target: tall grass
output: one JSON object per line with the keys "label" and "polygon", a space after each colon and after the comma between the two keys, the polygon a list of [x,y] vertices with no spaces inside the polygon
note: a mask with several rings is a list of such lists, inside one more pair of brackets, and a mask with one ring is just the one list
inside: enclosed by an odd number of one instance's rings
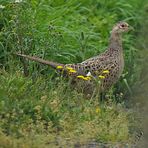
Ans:
{"label": "tall grass", "polygon": [[[49,77],[47,79],[40,77],[35,81],[31,79],[23,77],[20,73],[11,74],[1,71],[2,76],[0,79],[1,86],[0,87],[0,96],[1,100],[0,105],[0,116],[1,120],[0,125],[2,133],[1,134],[1,141],[5,141],[6,139],[5,135],[9,135],[8,139],[11,141],[11,136],[15,137],[22,138],[20,137],[28,138],[28,142],[34,143],[37,139],[37,135],[46,137],[50,137],[50,139],[46,138],[42,141],[39,141],[40,145],[44,141],[44,147],[49,140],[49,147],[51,142],[55,142],[57,137],[61,138],[62,142],[83,143],[94,139],[103,142],[108,142],[114,144],[119,142],[125,144],[129,142],[130,137],[129,128],[130,124],[129,119],[132,115],[131,111],[127,112],[124,103],[116,103],[115,101],[109,100],[103,104],[98,102],[98,100],[94,98],[94,100],[86,100],[80,92],[79,95],[76,91],[72,91],[68,84],[57,79],[58,83],[51,81]],[[35,140],[30,140],[29,137],[35,137]],[[0,145],[4,146],[6,142],[2,142]],[[58,140],[59,145],[63,144]],[[10,147],[14,145],[12,143]],[[14,141],[17,143],[17,140]],[[50,81],[50,83],[46,81]]]}
{"label": "tall grass", "polygon": [[[113,25],[117,22],[123,20],[128,21],[131,26],[138,30],[137,28],[141,25],[141,17],[145,1],[141,2],[131,0],[127,3],[125,3],[121,0],[117,2],[115,1],[96,1],[84,0],[80,1],[74,0],[68,1],[26,1],[19,3],[15,3],[2,1],[2,3],[5,7],[5,9],[1,9],[1,50],[1,66],[6,67],[12,71],[16,71],[18,63],[13,55],[16,51],[22,52],[27,54],[31,54],[39,56],[43,58],[63,63],[75,63],[80,62],[88,58],[96,55],[105,50],[108,44],[109,33]],[[134,74],[137,68],[136,60],[138,49],[134,46],[135,40],[134,36],[139,31],[135,31],[130,33],[124,37],[124,49],[126,61],[126,64],[129,65],[125,70],[124,74],[128,73],[125,77],[128,81],[128,83],[133,84],[135,79],[136,75]],[[36,71],[48,73],[47,67],[39,65],[37,70],[36,64],[31,62],[29,66],[29,71],[31,72]],[[126,87],[124,83],[122,88]]]}
{"label": "tall grass", "polygon": [[[133,124],[132,111],[126,109],[123,100],[118,104],[115,100],[120,99],[128,92],[140,77],[140,68],[138,63],[143,59],[138,55],[143,47],[137,46],[136,42],[140,37],[140,28],[143,26],[142,21],[146,4],[146,0],[141,1],[135,0],[130,0],[126,2],[122,0],[103,1],[99,0],[94,1],[90,0],[68,0],[30,1],[14,2],[1,0],[0,6],[5,6],[0,8],[0,69],[0,118],[1,120],[0,125],[1,129],[0,138],[3,146],[9,143],[10,147],[15,146],[12,141],[14,137],[25,137],[28,142],[27,146],[30,144],[35,147],[37,146],[38,135],[43,140],[39,140],[39,145],[45,147],[46,143],[51,144],[50,142],[55,140],[58,134],[64,144],[69,140],[64,140],[69,137],[72,143],[87,141],[89,139],[95,139],[102,142],[108,142],[115,143],[119,142],[128,143],[131,139],[134,133],[130,128]],[[109,33],[113,25],[117,22],[123,20],[127,21],[130,25],[134,27],[134,31],[123,36],[125,60],[125,69],[120,81],[111,91],[116,90],[117,98],[111,96],[112,100],[100,104],[97,99],[91,100],[86,100],[82,94],[77,92],[70,87],[67,81],[63,80],[59,77],[55,77],[55,71],[47,67],[34,62],[21,60],[13,54],[17,52],[38,56],[42,58],[63,63],[78,63],[90,57],[97,55],[105,50],[108,44]],[[26,144],[25,140],[14,140],[19,145]],[[22,73],[25,69],[28,77],[24,77]],[[29,138],[35,136],[35,140]],[[43,139],[46,135],[48,138]],[[78,140],[76,137],[80,137]],[[49,136],[50,140],[48,141]]]}

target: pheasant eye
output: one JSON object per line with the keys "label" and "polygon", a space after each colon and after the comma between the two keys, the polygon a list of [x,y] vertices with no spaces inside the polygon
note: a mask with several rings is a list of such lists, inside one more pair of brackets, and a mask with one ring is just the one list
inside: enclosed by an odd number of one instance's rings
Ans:
{"label": "pheasant eye", "polygon": [[122,23],[121,27],[125,27],[124,23],[123,25]]}

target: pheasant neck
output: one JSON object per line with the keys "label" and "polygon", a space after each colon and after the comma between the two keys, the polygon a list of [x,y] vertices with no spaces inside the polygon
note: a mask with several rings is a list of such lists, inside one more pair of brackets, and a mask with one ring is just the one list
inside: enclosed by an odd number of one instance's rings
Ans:
{"label": "pheasant neck", "polygon": [[111,35],[109,45],[109,49],[107,50],[112,50],[110,51],[115,52],[119,54],[122,53],[122,43],[121,34],[120,33],[112,32]]}
{"label": "pheasant neck", "polygon": [[124,66],[124,61],[123,54],[122,43],[121,34],[117,33],[114,33],[114,31],[111,35],[109,47],[107,52],[109,55],[114,57],[114,59],[118,60],[118,62],[120,65],[120,75],[122,73]]}

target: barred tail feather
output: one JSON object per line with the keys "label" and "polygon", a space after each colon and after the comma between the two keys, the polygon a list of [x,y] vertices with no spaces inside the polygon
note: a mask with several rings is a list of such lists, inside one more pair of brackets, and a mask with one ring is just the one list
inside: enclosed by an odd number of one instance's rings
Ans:
{"label": "barred tail feather", "polygon": [[46,60],[36,57],[23,54],[17,53],[15,54],[18,56],[23,57],[28,59],[34,61],[47,65],[51,66],[52,68],[56,69],[57,66],[64,66],[64,64],[54,62]]}

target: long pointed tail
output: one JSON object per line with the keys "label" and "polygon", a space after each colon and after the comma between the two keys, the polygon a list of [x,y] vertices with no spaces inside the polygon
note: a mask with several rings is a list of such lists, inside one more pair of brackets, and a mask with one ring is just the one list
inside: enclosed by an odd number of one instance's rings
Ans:
{"label": "long pointed tail", "polygon": [[57,66],[64,66],[64,64],[57,63],[55,62],[49,61],[36,57],[23,54],[17,53],[16,54],[16,55],[26,58],[30,60],[34,61],[47,65],[51,66],[53,68],[57,68]]}

